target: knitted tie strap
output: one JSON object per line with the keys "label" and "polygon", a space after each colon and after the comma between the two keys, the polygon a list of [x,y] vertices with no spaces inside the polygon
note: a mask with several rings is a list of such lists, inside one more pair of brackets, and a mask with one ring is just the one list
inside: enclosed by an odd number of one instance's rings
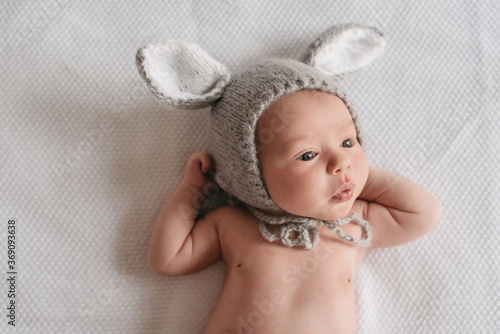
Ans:
{"label": "knitted tie strap", "polygon": [[[372,234],[371,228],[369,222],[363,219],[356,213],[352,213],[352,214],[346,217],[339,220],[327,221],[322,221],[328,228],[336,233],[341,239],[354,245],[358,247],[367,247],[371,244]],[[354,221],[364,229],[365,233],[365,239],[360,239],[356,237],[349,234],[344,233],[340,227],[352,221]],[[337,227],[336,225],[341,225]]]}
{"label": "knitted tie strap", "polygon": [[[319,234],[316,226],[305,225],[303,224],[291,222],[280,225],[275,233],[270,232],[267,227],[268,223],[262,221],[259,226],[259,228],[262,234],[268,241],[273,242],[276,240],[280,239],[282,243],[289,247],[298,246],[303,246],[307,249],[311,249],[315,248],[319,240]],[[290,238],[290,234],[295,231],[297,234],[295,238]]]}
{"label": "knitted tie strap", "polygon": [[[255,208],[249,207],[250,211],[261,221],[259,228],[262,234],[268,241],[273,242],[279,239],[285,245],[289,247],[298,246],[302,246],[306,249],[314,249],[319,241],[319,236],[318,227],[324,224],[339,236],[341,240],[345,241],[359,247],[366,247],[370,245],[372,235],[370,226],[368,222],[360,217],[356,212],[346,217],[338,220],[326,221],[311,218],[294,216],[282,216],[276,217],[270,216]],[[355,222],[363,228],[365,232],[365,238],[361,239],[343,232],[340,226],[347,224],[352,221]],[[290,238],[291,233],[295,233],[294,237]],[[273,232],[269,231],[270,226]]]}

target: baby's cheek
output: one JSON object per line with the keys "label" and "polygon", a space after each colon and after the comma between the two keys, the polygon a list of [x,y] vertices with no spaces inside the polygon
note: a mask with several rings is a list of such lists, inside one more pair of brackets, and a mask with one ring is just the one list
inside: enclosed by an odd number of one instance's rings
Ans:
{"label": "baby's cheek", "polygon": [[285,211],[292,212],[299,207],[301,207],[302,202],[302,198],[304,194],[303,184],[302,180],[296,179],[290,176],[280,176],[280,180],[274,184],[275,186],[272,192],[270,192],[271,197],[275,203]]}
{"label": "baby's cheek", "polygon": [[[319,183],[323,180],[315,180],[314,178],[303,176],[295,179],[289,179],[289,181],[292,181],[288,186],[285,192],[290,198],[289,202],[294,207],[301,210],[308,209],[310,208],[311,204],[310,202],[314,202],[319,193],[321,193],[321,187]],[[312,172],[309,176],[313,175]]]}
{"label": "baby's cheek", "polygon": [[365,155],[364,154],[359,158],[358,171],[359,178],[358,182],[359,190],[360,192],[364,187],[368,178],[369,171],[369,167],[367,159]]}
{"label": "baby's cheek", "polygon": [[287,178],[285,178],[280,174],[278,174],[273,177],[268,178],[266,182],[267,189],[270,196],[273,201],[281,208],[285,210],[285,208],[290,200],[290,194],[293,190],[293,183],[288,182]]}

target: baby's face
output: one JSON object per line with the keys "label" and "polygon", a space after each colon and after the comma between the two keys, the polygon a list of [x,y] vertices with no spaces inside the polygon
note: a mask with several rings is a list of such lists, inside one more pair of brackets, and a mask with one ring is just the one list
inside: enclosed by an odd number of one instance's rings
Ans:
{"label": "baby's face", "polygon": [[357,133],[349,111],[341,99],[328,93],[313,91],[299,91],[283,98],[272,104],[257,123],[256,134],[259,145],[259,159],[265,184],[272,199],[280,208],[292,214],[326,220],[341,219],[349,214],[355,200],[361,192],[367,180],[369,168],[364,152],[357,140]]}

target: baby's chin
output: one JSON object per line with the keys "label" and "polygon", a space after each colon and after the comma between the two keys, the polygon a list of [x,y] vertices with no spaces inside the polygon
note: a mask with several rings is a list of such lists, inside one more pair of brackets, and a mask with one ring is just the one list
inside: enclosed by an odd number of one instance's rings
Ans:
{"label": "baby's chin", "polygon": [[317,215],[316,217],[312,217],[317,219],[330,221],[333,220],[338,220],[346,217],[351,214],[354,203],[354,199],[350,200],[350,201],[335,205],[331,210],[331,211],[321,215]]}

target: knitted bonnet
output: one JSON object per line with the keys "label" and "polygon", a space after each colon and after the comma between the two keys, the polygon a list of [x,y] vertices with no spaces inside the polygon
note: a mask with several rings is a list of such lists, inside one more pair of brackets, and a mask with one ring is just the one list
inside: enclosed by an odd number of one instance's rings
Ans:
{"label": "knitted bonnet", "polygon": [[[357,246],[366,246],[370,244],[371,232],[368,223],[355,214],[336,221],[324,221],[309,217],[301,217],[286,212],[277,206],[268,193],[261,174],[257,151],[255,131],[258,119],[272,103],[289,94],[302,90],[315,90],[327,92],[341,98],[350,112],[361,142],[357,113],[345,94],[337,87],[336,82],[366,66],[382,52],[385,42],[383,36],[376,28],[350,24],[343,24],[332,27],[319,36],[309,47],[300,61],[289,59],[273,59],[262,61],[231,77],[228,68],[212,58],[198,46],[186,42],[174,41],[144,47],[137,52],[136,60],[139,71],[153,93],[170,106],[187,109],[193,109],[211,106],[210,137],[210,146],[216,165],[215,180],[220,187],[243,203],[260,221],[260,232],[269,241],[279,240],[287,246],[302,246],[308,249],[315,248],[319,239],[317,228],[323,223],[344,240]],[[361,240],[343,232],[340,226],[354,220],[365,229],[365,238]]]}

